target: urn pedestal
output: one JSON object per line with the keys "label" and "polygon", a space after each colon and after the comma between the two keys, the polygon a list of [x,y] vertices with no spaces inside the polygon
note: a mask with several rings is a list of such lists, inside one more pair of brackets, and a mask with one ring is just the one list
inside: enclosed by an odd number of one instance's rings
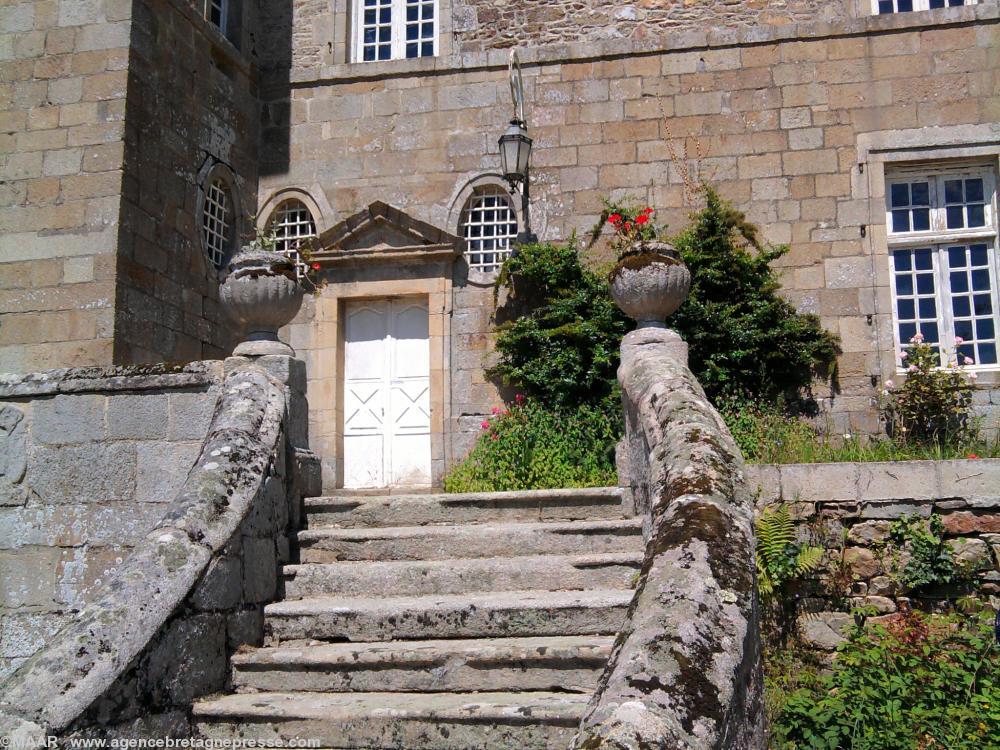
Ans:
{"label": "urn pedestal", "polygon": [[294,350],[278,338],[278,329],[292,320],[301,306],[304,290],[296,279],[294,263],[281,253],[255,249],[245,249],[235,256],[230,265],[230,273],[220,287],[220,304],[245,333],[244,340],[234,348],[233,356],[294,355]]}

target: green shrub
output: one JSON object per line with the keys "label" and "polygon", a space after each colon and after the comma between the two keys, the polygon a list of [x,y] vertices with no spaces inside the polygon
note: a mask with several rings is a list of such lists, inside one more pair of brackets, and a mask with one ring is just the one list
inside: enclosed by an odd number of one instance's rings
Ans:
{"label": "green shrub", "polygon": [[935,444],[962,443],[974,439],[977,432],[976,426],[969,417],[972,389],[969,379],[976,373],[964,371],[957,359],[952,358],[947,368],[940,368],[941,357],[935,345],[923,342],[923,336],[918,332],[900,354],[906,367],[905,379],[897,388],[891,380],[886,382],[881,411],[888,434],[898,441],[913,444]]}
{"label": "green shrub", "polygon": [[509,411],[499,410],[490,420],[484,420],[482,433],[470,455],[443,479],[446,492],[472,492],[575,487],[605,486],[618,484],[614,460],[614,448],[620,429],[619,423],[602,409],[584,405],[577,409],[561,412],[547,409],[536,402],[518,399]]}
{"label": "green shrub", "polygon": [[972,579],[972,571],[957,563],[953,550],[943,537],[944,530],[940,515],[934,514],[927,520],[914,516],[905,516],[894,521],[890,526],[888,554],[892,576],[903,588],[904,592],[920,593],[929,588],[944,586],[967,582]]}
{"label": "green shrub", "polygon": [[992,617],[978,616],[969,618],[928,616],[913,612],[893,617],[887,624],[872,624],[854,630],[847,642],[838,648],[831,672],[788,677],[775,672],[790,663],[786,660],[769,664],[767,682],[771,715],[771,747],[777,750],[974,750],[1000,747],[1000,657],[993,632]]}
{"label": "green shrub", "polygon": [[617,413],[620,422],[620,402],[616,377],[621,339],[632,326],[611,300],[605,279],[582,264],[573,240],[564,245],[544,244],[520,246],[518,254],[506,261],[497,283],[497,290],[507,290],[507,299],[497,313],[498,320],[496,343],[499,363],[487,373],[552,409],[565,412],[584,404]]}
{"label": "green shrub", "polygon": [[795,397],[809,388],[814,375],[831,371],[839,351],[836,337],[823,329],[815,315],[798,313],[792,305],[778,295],[779,281],[770,264],[788,252],[788,246],[766,246],[760,241],[758,229],[710,188],[705,188],[706,207],[693,216],[693,224],[675,239],[675,244],[692,275],[690,299],[671,317],[670,326],[678,331],[690,347],[690,367],[711,399],[726,393],[772,402],[784,393]]}

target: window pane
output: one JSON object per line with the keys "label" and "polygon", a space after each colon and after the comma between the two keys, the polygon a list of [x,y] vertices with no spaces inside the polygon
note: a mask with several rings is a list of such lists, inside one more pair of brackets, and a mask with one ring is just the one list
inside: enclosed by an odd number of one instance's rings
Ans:
{"label": "window pane", "polygon": [[903,207],[909,205],[909,185],[904,183],[905,184],[895,184],[891,185],[891,207]]}
{"label": "window pane", "polygon": [[925,294],[930,294],[934,293],[934,279],[932,274],[917,274],[917,293],[922,295]]}
{"label": "window pane", "polygon": [[912,0],[898,0],[898,12],[912,12],[913,8]]}
{"label": "window pane", "polygon": [[988,291],[990,287],[989,271],[985,269],[972,271],[972,289],[975,291]]}
{"label": "window pane", "polygon": [[897,301],[897,313],[900,320],[911,320],[915,319],[915,301],[911,299],[901,299]]}
{"label": "window pane", "polygon": [[969,179],[965,181],[966,199],[970,203],[983,201],[984,195],[983,179],[979,178]]}
{"label": "window pane", "polygon": [[893,13],[893,0],[879,0],[878,6],[879,10],[879,14],[889,14]]}
{"label": "window pane", "polygon": [[990,295],[982,294],[978,294],[973,296],[973,311],[976,316],[991,315],[993,309],[991,297]]}
{"label": "window pane", "polygon": [[964,212],[962,206],[950,206],[946,209],[947,219],[947,226],[949,229],[954,228],[961,228],[965,226],[964,221]]}
{"label": "window pane", "polygon": [[955,321],[954,329],[955,335],[968,341],[972,340],[974,337],[972,321],[962,320],[960,321]]}
{"label": "window pane", "polygon": [[930,229],[929,214],[929,209],[914,209],[912,213],[913,217],[913,231],[926,231]]}
{"label": "window pane", "polygon": [[976,321],[976,335],[978,339],[993,339],[995,336],[995,329],[993,320],[988,318],[984,318]]}
{"label": "window pane", "polygon": [[946,7],[944,5],[944,0],[930,0],[930,8],[933,9]]}
{"label": "window pane", "polygon": [[963,246],[957,246],[955,247],[949,247],[948,250],[949,264],[951,268],[963,268],[966,264],[966,248]]}
{"label": "window pane", "polygon": [[510,246],[517,233],[516,217],[508,194],[500,186],[490,186],[474,194],[469,200],[463,212],[461,226],[463,235],[467,241],[467,259],[470,268],[486,271],[496,271],[510,254]]}
{"label": "window pane", "polygon": [[977,363],[986,365],[989,364],[997,364],[997,355],[996,344],[995,343],[985,343],[977,345],[978,353]]}
{"label": "window pane", "polygon": [[963,202],[962,187],[962,180],[945,180],[945,199],[947,203],[959,203]]}
{"label": "window pane", "polygon": [[892,213],[892,232],[907,232],[910,230],[909,221],[909,212],[906,210],[894,210]]}
{"label": "window pane", "polygon": [[931,250],[926,249],[913,250],[914,262],[914,268],[917,270],[931,270],[933,267],[932,255]]}
{"label": "window pane", "polygon": [[912,183],[911,187],[912,205],[929,205],[929,183],[925,182],[920,182],[916,183]]}
{"label": "window pane", "polygon": [[937,315],[935,301],[933,298],[919,299],[919,310],[921,319],[936,318]]}
{"label": "window pane", "polygon": [[939,341],[938,326],[936,322],[931,323],[929,322],[920,322],[920,331],[924,336],[927,343],[936,343]]}
{"label": "window pane", "polygon": [[896,290],[898,295],[913,295],[913,283],[911,274],[905,276],[897,276],[896,283]]}
{"label": "window pane", "polygon": [[971,262],[973,266],[986,266],[988,263],[988,253],[987,246],[983,244],[970,245]]}
{"label": "window pane", "polygon": [[969,316],[971,313],[971,306],[969,298],[964,296],[962,297],[955,297],[952,302],[953,308],[953,315],[958,316]]}
{"label": "window pane", "polygon": [[985,225],[985,207],[982,205],[969,205],[967,209],[968,215],[968,227],[981,227]]}
{"label": "window pane", "polygon": [[951,290],[953,293],[960,292],[966,292],[969,290],[967,272],[963,271],[953,272],[950,275]]}

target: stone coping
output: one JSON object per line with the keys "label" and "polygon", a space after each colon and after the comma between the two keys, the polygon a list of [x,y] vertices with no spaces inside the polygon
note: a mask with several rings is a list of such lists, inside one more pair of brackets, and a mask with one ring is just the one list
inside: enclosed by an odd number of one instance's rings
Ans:
{"label": "stone coping", "polygon": [[0,398],[22,398],[60,394],[151,390],[205,387],[221,382],[223,377],[223,360],[204,360],[181,365],[160,364],[111,367],[84,367],[59,369],[22,374],[0,373]]}
{"label": "stone coping", "polygon": [[271,457],[280,438],[285,408],[284,386],[256,365],[248,365],[227,375],[209,430],[194,466],[160,521],[144,538],[95,600],[83,608],[59,633],[0,685],[0,734],[32,731],[32,727],[46,727],[35,738],[65,731],[110,688],[148,646],[166,622],[184,604],[211,561],[221,553],[252,508],[255,499],[263,489]]}
{"label": "stone coping", "polygon": [[[625,39],[593,40],[521,48],[518,53],[523,67],[570,62],[587,62],[601,59],[774,43],[938,28],[1000,19],[1000,7],[995,3],[983,2],[975,5],[938,9],[931,11],[856,17],[832,22],[807,22],[795,24],[676,31],[650,35],[642,40]],[[420,75],[507,69],[510,50],[502,49],[378,63],[352,63],[306,67],[290,70],[290,82],[293,88],[326,83],[343,83]]]}
{"label": "stone coping", "polygon": [[1000,497],[1000,459],[976,459],[922,460],[889,462],[859,462],[792,464],[752,464],[745,467],[747,483],[758,491],[758,502],[777,502],[862,503],[882,500],[937,501],[961,498],[977,498]]}

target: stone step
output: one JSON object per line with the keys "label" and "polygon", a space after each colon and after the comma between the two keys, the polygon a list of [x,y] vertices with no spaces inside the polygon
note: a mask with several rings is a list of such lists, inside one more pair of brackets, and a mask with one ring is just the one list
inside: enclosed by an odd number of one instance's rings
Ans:
{"label": "stone step", "polygon": [[592,692],[609,656],[615,638],[609,636],[567,636],[559,637],[380,642],[368,644],[318,644],[264,648],[233,655],[233,685],[241,691],[281,691],[293,686],[298,691],[346,692],[383,691],[456,692],[554,690],[581,692]]}
{"label": "stone step", "polygon": [[452,494],[420,494],[376,497],[363,495],[328,496],[306,499],[306,516],[309,527],[331,526],[361,528],[442,524],[480,523],[500,521],[530,521],[596,519],[620,519],[632,516],[623,505],[621,490],[617,487],[484,493]]}
{"label": "stone step", "polygon": [[503,750],[538,750],[568,746],[590,698],[584,694],[539,692],[459,694],[443,693],[273,693],[232,694],[194,704],[193,713],[197,730],[202,737],[219,740],[239,738],[286,740],[305,738],[318,740],[322,748],[369,748],[383,750]]}
{"label": "stone step", "polygon": [[303,639],[374,642],[388,640],[602,634],[616,634],[634,593],[630,590],[595,589],[586,591],[548,591],[484,592],[475,594],[363,598],[337,597],[319,597],[273,603],[265,608],[265,624],[271,644]]}
{"label": "stone step", "polygon": [[643,556],[638,553],[608,553],[604,554],[567,556],[549,555],[422,561],[369,561],[322,564],[290,565],[285,567],[285,600],[319,596],[367,596],[377,592],[379,596],[415,596],[429,594],[459,594],[485,591],[602,589],[626,589],[641,566]]}
{"label": "stone step", "polygon": [[434,560],[460,558],[488,558],[514,553],[521,555],[544,554],[586,554],[620,552],[635,552],[643,550],[641,518],[615,520],[597,520],[418,526],[379,528],[317,528],[299,531],[300,560],[304,563],[326,563],[340,561],[379,560]]}

